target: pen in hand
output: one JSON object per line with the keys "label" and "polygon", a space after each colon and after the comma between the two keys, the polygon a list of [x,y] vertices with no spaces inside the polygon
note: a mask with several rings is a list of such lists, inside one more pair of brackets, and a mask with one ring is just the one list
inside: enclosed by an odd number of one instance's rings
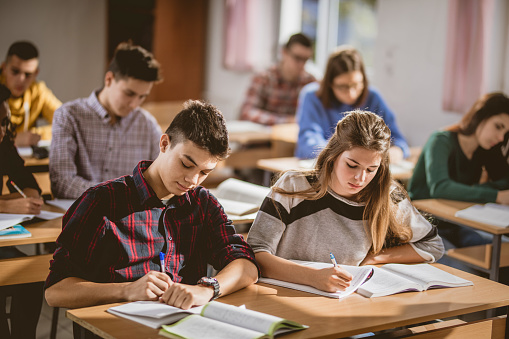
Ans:
{"label": "pen in hand", "polygon": [[161,267],[161,272],[164,273],[165,273],[165,253],[161,252],[160,252],[159,256]]}
{"label": "pen in hand", "polygon": [[11,180],[10,182],[11,184],[18,192],[23,198],[27,198],[26,194]]}
{"label": "pen in hand", "polygon": [[330,258],[334,266],[334,267],[338,267],[337,261],[336,261],[335,257],[331,251],[330,254]]}

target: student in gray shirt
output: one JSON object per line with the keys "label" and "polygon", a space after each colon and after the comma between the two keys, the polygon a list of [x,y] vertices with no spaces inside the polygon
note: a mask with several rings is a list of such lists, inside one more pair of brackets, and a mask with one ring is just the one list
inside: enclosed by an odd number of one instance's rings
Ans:
{"label": "student in gray shirt", "polygon": [[352,111],[337,124],[336,131],[318,157],[314,169],[288,172],[282,175],[264,201],[248,235],[248,242],[253,248],[263,276],[311,286],[329,292],[346,289],[353,277],[339,266],[319,270],[291,262],[287,259],[324,262],[330,262],[329,253],[333,252],[339,264],[356,265],[391,263],[405,263],[436,262],[443,254],[444,248],[435,226],[431,225],[411,204],[405,191],[391,179],[389,168],[390,131],[382,119],[374,113],[362,111]]}

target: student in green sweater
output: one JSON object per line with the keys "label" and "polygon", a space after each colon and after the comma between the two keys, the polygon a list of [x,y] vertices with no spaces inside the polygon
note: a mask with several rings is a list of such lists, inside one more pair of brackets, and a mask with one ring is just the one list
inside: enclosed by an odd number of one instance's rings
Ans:
{"label": "student in green sweater", "polygon": [[[449,127],[442,131],[434,132],[425,145],[419,158],[408,186],[409,196],[414,200],[421,199],[438,198],[483,203],[494,202],[509,205],[509,169],[506,162],[501,153],[494,154],[493,149],[504,141],[504,136],[509,130],[509,98],[502,93],[491,93],[480,97],[459,123]],[[439,226],[439,233],[444,240],[446,248],[472,246],[486,243],[490,240],[483,237],[473,230],[442,222]],[[506,170],[500,171],[505,166]],[[452,244],[447,244],[447,240]]]}

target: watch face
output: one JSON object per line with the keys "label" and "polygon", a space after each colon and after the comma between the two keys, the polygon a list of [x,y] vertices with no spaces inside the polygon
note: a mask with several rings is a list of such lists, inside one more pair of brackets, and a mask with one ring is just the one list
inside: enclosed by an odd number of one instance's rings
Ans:
{"label": "watch face", "polygon": [[200,284],[210,286],[214,284],[215,283],[215,279],[210,278],[206,277],[201,278],[198,282]]}

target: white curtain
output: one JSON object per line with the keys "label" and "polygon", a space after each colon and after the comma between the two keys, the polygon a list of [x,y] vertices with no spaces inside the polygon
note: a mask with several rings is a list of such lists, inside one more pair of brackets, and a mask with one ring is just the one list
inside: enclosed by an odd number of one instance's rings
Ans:
{"label": "white curtain", "polygon": [[444,77],[444,86],[442,104],[444,110],[462,113],[466,112],[471,106],[486,90],[486,64],[494,12],[494,0],[449,0],[447,37],[446,58]]}
{"label": "white curtain", "polygon": [[237,71],[246,71],[259,70],[268,67],[273,60],[274,50],[273,41],[277,41],[274,36],[275,32],[275,24],[277,21],[275,17],[274,4],[273,0],[226,0],[225,38],[224,53],[223,61],[225,68]]}

